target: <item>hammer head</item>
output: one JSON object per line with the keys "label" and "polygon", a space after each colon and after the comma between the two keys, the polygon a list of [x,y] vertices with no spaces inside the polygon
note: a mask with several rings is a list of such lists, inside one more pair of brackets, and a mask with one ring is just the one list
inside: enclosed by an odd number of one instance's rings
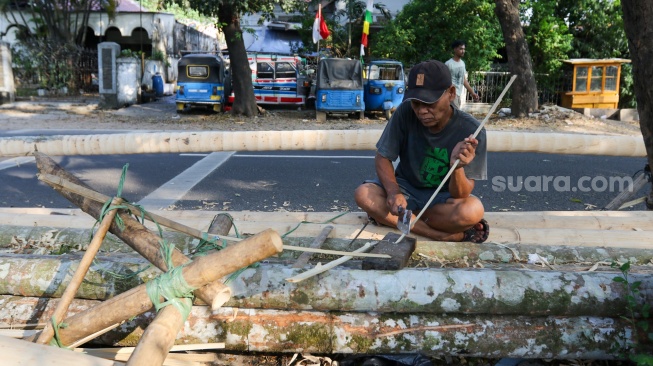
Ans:
{"label": "hammer head", "polygon": [[416,246],[416,238],[404,237],[399,243],[394,243],[399,239],[400,235],[396,233],[391,232],[386,234],[382,240],[378,242],[370,253],[387,254],[391,256],[391,259],[377,258],[371,258],[367,257],[362,260],[362,269],[367,270],[399,270],[403,268],[407,265],[411,255],[414,251]]}

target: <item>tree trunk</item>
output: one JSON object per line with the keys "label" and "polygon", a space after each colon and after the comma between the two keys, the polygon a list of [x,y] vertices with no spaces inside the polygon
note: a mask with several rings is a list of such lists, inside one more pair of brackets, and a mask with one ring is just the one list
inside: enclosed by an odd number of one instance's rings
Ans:
{"label": "tree trunk", "polygon": [[232,77],[232,84],[235,97],[231,112],[234,114],[239,114],[250,117],[258,115],[258,111],[251,76],[251,69],[250,69],[241,29],[239,15],[235,13],[233,7],[227,4],[222,4],[219,9],[219,20],[225,24],[221,28],[225,36],[225,38],[229,52],[230,64],[230,70]]}
{"label": "tree trunk", "polygon": [[[622,0],[622,5],[624,25],[629,47],[633,68],[634,89],[638,108],[640,127],[647,152],[647,162],[649,167],[653,167],[653,88],[650,83],[653,78],[653,66],[650,62],[653,58],[653,29],[650,25],[650,20],[653,15],[653,3],[648,1]],[[647,198],[647,207],[653,210],[653,187]]]}
{"label": "tree trunk", "polygon": [[[366,354],[395,353],[423,353],[430,356],[457,354],[478,357],[503,358],[609,359],[626,357],[627,347],[635,342],[632,325],[625,319],[618,317],[511,316],[486,314],[481,315],[463,314],[454,316],[447,314],[341,312],[293,311],[244,308],[221,308],[213,313],[206,307],[194,306],[185,327],[176,340],[176,344],[196,344],[216,342],[225,342],[226,350],[233,351],[265,352],[356,353]],[[0,322],[18,324],[48,321],[57,300],[44,303],[39,298],[23,298],[0,295]],[[154,314],[147,312],[93,340],[94,345],[134,346]],[[95,301],[76,300],[71,306],[72,311],[79,312],[96,305]]]}
{"label": "tree trunk", "polygon": [[530,52],[524,34],[520,21],[519,8],[520,0],[495,0],[496,5],[495,12],[500,22],[506,47],[510,71],[513,74],[518,75],[513,87],[512,94],[512,115],[518,117],[522,117],[526,116],[530,113],[536,111],[538,107],[536,82],[534,77]]}

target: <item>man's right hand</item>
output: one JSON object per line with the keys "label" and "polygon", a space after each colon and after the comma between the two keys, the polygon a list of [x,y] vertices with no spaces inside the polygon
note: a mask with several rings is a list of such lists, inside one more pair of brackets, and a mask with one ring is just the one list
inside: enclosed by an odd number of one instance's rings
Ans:
{"label": "man's right hand", "polygon": [[391,214],[395,216],[399,216],[399,207],[407,208],[407,202],[404,195],[401,193],[398,193],[394,194],[388,194],[387,201],[388,208]]}

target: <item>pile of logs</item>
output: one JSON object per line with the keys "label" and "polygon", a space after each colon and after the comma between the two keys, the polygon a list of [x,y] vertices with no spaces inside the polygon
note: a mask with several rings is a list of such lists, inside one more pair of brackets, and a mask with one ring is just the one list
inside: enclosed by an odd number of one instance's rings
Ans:
{"label": "pile of logs", "polygon": [[[350,252],[385,236],[392,228],[368,225],[362,213],[278,213],[232,212],[233,222],[222,222],[219,229],[209,224],[218,212],[155,212],[150,216],[176,231],[165,231],[163,237],[177,248],[171,256],[174,266],[182,266],[183,277],[194,290],[195,302],[186,320],[173,305],[156,312],[144,284],[169,269],[160,250],[160,239],[153,224],[139,222],[125,209],[111,211],[125,222],[122,229],[108,214],[88,245],[89,230],[104,205],[84,184],[42,155],[36,154],[41,177],[82,210],[24,210],[0,209],[0,245],[6,249],[0,256],[0,322],[22,330],[20,337],[46,344],[53,337],[52,318],[67,326],[57,328],[57,342],[72,348],[87,342],[94,345],[135,347],[127,364],[160,365],[174,345],[222,344],[227,351],[335,353],[422,353],[430,355],[454,354],[489,357],[616,359],[636,341],[637,330],[622,316],[628,314],[627,289],[613,278],[619,274],[610,264],[632,262],[629,280],[641,282],[638,306],[651,302],[653,291],[651,238],[653,212],[584,212],[488,213],[486,217],[492,228],[490,240],[484,244],[434,242],[419,236],[411,267],[396,271],[362,270],[360,261],[352,260],[325,273],[296,283],[287,281],[316,263],[282,249],[320,245],[326,250]],[[201,238],[214,234],[231,241],[224,249],[189,259]],[[54,253],[63,247],[82,247],[85,252],[63,255],[25,254],[46,240]],[[0,341],[0,347],[15,347],[13,343],[26,341]],[[248,239],[232,239],[236,229]],[[320,261],[329,261],[334,256],[321,254]],[[112,233],[102,240],[105,229]],[[290,233],[282,239],[278,233]]]}

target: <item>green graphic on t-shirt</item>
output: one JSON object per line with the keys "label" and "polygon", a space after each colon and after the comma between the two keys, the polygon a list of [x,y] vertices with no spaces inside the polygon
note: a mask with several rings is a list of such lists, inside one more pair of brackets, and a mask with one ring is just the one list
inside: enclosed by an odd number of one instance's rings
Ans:
{"label": "green graphic on t-shirt", "polygon": [[431,187],[439,186],[447,173],[449,168],[449,158],[447,149],[434,147],[431,151],[427,147],[426,155],[422,163],[420,170],[420,174],[425,185]]}

